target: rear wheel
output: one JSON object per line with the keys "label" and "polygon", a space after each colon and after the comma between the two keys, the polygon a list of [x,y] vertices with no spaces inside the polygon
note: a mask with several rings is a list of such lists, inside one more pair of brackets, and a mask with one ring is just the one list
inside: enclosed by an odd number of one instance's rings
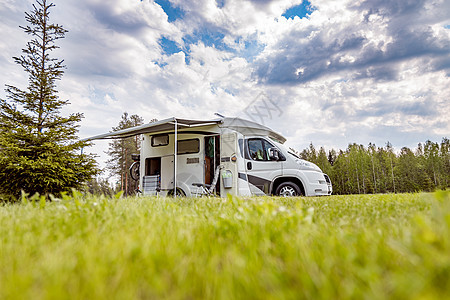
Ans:
{"label": "rear wheel", "polygon": [[[177,188],[176,191],[176,196],[179,197],[185,197],[186,195],[184,191],[180,188]],[[174,190],[173,189],[169,191],[167,195],[170,197],[173,197],[174,193]]]}
{"label": "rear wheel", "polygon": [[284,182],[277,187],[276,192],[275,194],[278,196],[286,197],[290,197],[301,196],[302,195],[300,190],[298,186],[295,183],[291,182]]}

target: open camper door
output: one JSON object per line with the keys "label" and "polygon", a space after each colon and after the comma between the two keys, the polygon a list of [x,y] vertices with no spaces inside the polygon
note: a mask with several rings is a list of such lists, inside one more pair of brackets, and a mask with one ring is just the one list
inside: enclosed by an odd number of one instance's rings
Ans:
{"label": "open camper door", "polygon": [[[204,137],[204,183],[210,185],[213,183],[216,169],[220,164],[220,135],[209,135]],[[220,182],[219,180],[216,186],[216,192],[220,194],[219,186],[220,188]]]}
{"label": "open camper door", "polygon": [[223,168],[221,171],[221,196],[226,196],[227,194],[236,195],[238,194],[238,185],[237,181],[238,177],[237,154],[237,136],[235,132],[226,133],[221,135],[221,164]]}

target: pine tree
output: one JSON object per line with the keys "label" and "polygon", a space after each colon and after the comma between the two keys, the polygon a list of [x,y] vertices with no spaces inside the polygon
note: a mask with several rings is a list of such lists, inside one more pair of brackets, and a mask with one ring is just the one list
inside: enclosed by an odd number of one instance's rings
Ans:
{"label": "pine tree", "polygon": [[369,143],[368,149],[368,153],[370,156],[371,170],[371,174],[373,181],[373,193],[377,193],[378,189],[377,188],[377,174],[376,170],[378,170],[378,162],[375,156],[376,150],[376,145],[371,143]]}
{"label": "pine tree", "polygon": [[390,191],[395,193],[396,191],[396,180],[394,172],[395,166],[396,156],[394,152],[392,144],[389,142],[387,142],[386,147],[386,153],[387,155],[385,163],[388,167],[390,169],[392,184]]}
{"label": "pine tree", "polygon": [[61,116],[60,111],[65,105],[69,104],[68,100],[60,100],[56,88],[56,82],[62,78],[65,61],[50,57],[52,51],[59,48],[55,43],[59,39],[64,38],[66,31],[62,26],[50,23],[49,19],[50,9],[55,5],[44,0],[37,0],[30,13],[25,12],[25,19],[29,24],[24,27],[20,26],[31,38],[24,48],[20,57],[13,57],[14,61],[21,66],[28,75],[28,88],[24,90],[11,85],[6,85],[6,99],[0,99],[0,193],[15,197],[19,195],[21,190],[30,193],[37,192],[41,194],[55,193],[81,187],[82,183],[88,181],[97,171],[94,159],[90,156],[81,154],[81,149],[89,144],[77,140],[78,124],[82,117],[81,113],[72,114],[67,117]]}
{"label": "pine tree", "polygon": [[107,179],[101,178],[93,178],[85,184],[84,188],[84,192],[86,192],[93,195],[102,195],[111,197],[115,195],[116,194],[110,185]]}
{"label": "pine tree", "polygon": [[[346,159],[345,154],[342,150],[339,150],[339,151],[335,158],[334,159],[332,170],[330,177],[333,185],[333,193],[336,194],[346,194],[348,189],[347,188],[347,182],[348,184],[347,177]],[[336,152],[334,150],[334,149],[332,151]]]}
{"label": "pine tree", "polygon": [[325,149],[322,147],[320,147],[317,157],[317,159],[316,164],[320,167],[323,172],[328,174],[329,173],[331,172],[331,164],[329,163],[327,155]]}
{"label": "pine tree", "polygon": [[424,154],[426,166],[427,171],[429,176],[432,180],[435,186],[437,187],[441,185],[440,178],[441,160],[439,156],[439,144],[437,143],[432,142],[428,139],[425,143],[424,148]]}
{"label": "pine tree", "polygon": [[[124,191],[126,195],[131,194],[137,189],[138,183],[130,178],[128,170],[133,162],[130,155],[139,153],[140,147],[140,140],[138,136],[115,140],[110,143],[111,144],[107,153],[111,158],[107,162],[107,167],[110,171],[112,175],[117,175],[120,179],[120,189]],[[142,125],[145,120],[137,115],[133,115],[129,116],[127,112],[124,112],[118,126],[111,129],[116,131],[136,126]]]}
{"label": "pine tree", "polygon": [[328,157],[327,158],[330,165],[333,166],[337,158],[337,155],[335,150],[333,149],[331,149],[328,154]]}
{"label": "pine tree", "polygon": [[443,182],[444,180],[443,187],[447,189],[450,185],[450,141],[448,138],[444,137],[442,140],[441,144],[440,153],[440,158],[442,162]]}

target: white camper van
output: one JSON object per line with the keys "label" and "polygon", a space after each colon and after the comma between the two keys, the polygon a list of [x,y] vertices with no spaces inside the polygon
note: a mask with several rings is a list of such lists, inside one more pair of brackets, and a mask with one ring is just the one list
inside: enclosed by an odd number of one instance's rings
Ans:
{"label": "white camper van", "polygon": [[174,118],[164,120],[89,138],[88,140],[100,139],[123,138],[137,135],[141,136],[141,153],[136,159],[138,168],[133,168],[134,176],[138,176],[140,191],[145,195],[155,195],[166,196],[171,195],[194,196],[215,194],[223,197],[228,194],[239,195],[320,196],[332,194],[332,185],[328,176],[316,165],[301,159],[294,153],[283,146],[286,139],[266,126],[239,118],[224,118],[208,120],[191,120]]}

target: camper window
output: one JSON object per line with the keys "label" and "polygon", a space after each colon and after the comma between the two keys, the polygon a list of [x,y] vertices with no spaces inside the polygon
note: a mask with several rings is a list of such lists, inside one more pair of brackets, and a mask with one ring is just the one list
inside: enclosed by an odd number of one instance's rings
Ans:
{"label": "camper window", "polygon": [[248,142],[248,148],[251,159],[259,161],[268,161],[269,159],[268,152],[269,148],[273,147],[270,143],[263,139],[249,139]]}
{"label": "camper window", "polygon": [[198,153],[200,148],[200,144],[199,139],[190,139],[188,140],[179,140],[177,144],[177,154],[187,154]]}
{"label": "camper window", "polygon": [[151,141],[151,143],[152,147],[165,146],[169,144],[169,138],[168,134],[163,134],[165,135],[158,135],[152,136]]}

